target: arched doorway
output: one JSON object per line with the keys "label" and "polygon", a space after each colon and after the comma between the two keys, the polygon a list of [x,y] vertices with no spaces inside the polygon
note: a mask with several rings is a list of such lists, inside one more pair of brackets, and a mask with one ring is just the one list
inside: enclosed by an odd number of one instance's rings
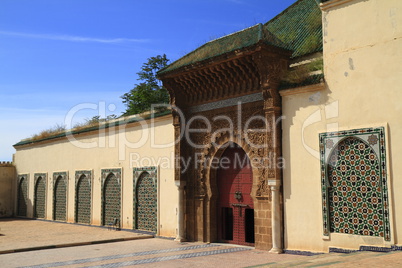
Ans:
{"label": "arched doorway", "polygon": [[116,219],[120,225],[121,197],[121,191],[119,182],[116,176],[111,172],[106,179],[104,184],[103,195],[103,225],[106,225],[114,223]]}
{"label": "arched doorway", "polygon": [[218,240],[229,243],[254,246],[254,238],[255,234],[254,229],[254,204],[251,195],[253,180],[252,169],[249,158],[243,149],[236,144],[230,144],[225,150],[220,158],[219,165],[216,172],[216,177],[218,189],[217,209],[218,229]]}
{"label": "arched doorway", "polygon": [[140,176],[137,183],[135,196],[136,198],[136,229],[149,231],[157,233],[157,187],[156,182],[148,172],[143,172]]}
{"label": "arched doorway", "polygon": [[85,175],[81,175],[81,176],[78,181],[77,185],[76,194],[76,215],[75,219],[77,223],[88,224],[92,223],[91,222],[91,187],[89,178]]}
{"label": "arched doorway", "polygon": [[66,215],[67,195],[67,188],[65,180],[62,176],[58,176],[56,180],[54,188],[54,199],[53,216],[54,220],[59,221],[66,221]]}

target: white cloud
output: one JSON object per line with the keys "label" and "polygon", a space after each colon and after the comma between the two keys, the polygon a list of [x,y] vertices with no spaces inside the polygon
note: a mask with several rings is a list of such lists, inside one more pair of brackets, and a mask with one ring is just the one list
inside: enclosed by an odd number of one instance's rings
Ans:
{"label": "white cloud", "polygon": [[120,38],[115,38],[107,39],[87,37],[78,36],[64,35],[42,34],[38,34],[24,33],[16,32],[0,31],[0,34],[3,35],[16,36],[26,38],[32,38],[43,39],[54,40],[74,42],[85,42],[108,43],[124,43],[128,42],[139,43],[149,42],[150,40],[146,39],[142,39]]}

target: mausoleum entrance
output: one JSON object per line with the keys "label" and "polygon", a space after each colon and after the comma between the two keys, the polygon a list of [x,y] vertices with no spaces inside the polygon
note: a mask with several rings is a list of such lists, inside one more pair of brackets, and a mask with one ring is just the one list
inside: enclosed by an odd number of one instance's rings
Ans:
{"label": "mausoleum entrance", "polygon": [[254,244],[254,204],[251,195],[253,181],[251,164],[249,159],[245,152],[237,144],[230,144],[221,157],[216,177],[219,195],[217,208],[218,226],[218,239],[223,242],[253,246]]}
{"label": "mausoleum entrance", "polygon": [[[269,31],[260,24],[237,33],[210,42],[163,69],[158,74],[169,93],[175,131],[175,180],[179,193],[177,241],[190,240],[210,242],[225,241],[238,244],[253,244],[259,249],[281,251],[282,235],[280,200],[283,162],[281,155],[281,99],[278,89],[282,74],[288,69],[291,52],[282,46]],[[214,169],[214,165],[226,157],[233,160],[235,154],[246,156],[250,164],[240,169]],[[228,143],[234,146],[226,150]],[[274,225],[272,213],[276,213]]]}

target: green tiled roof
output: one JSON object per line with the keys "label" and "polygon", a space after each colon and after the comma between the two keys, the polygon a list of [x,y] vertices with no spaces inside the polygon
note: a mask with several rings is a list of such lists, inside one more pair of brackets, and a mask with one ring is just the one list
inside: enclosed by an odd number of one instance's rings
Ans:
{"label": "green tiled roof", "polygon": [[261,24],[256,25],[243,30],[217,39],[206,43],[192,52],[179,59],[160,71],[159,74],[177,69],[178,68],[208,59],[230,52],[257,44],[259,42],[263,42],[270,45],[286,49],[289,47],[281,41],[274,35],[267,30],[268,29]]}
{"label": "green tiled roof", "polygon": [[291,6],[264,25],[268,30],[276,35],[282,42],[286,43],[293,52],[292,57],[297,57],[316,52],[322,51],[322,24],[321,11],[316,1],[317,0],[300,0]]}
{"label": "green tiled roof", "polygon": [[292,57],[296,57],[319,51],[322,51],[322,33],[321,12],[316,0],[299,0],[264,25],[259,24],[243,30],[206,43],[192,52],[188,54],[158,72],[161,74],[166,73],[177,69],[186,66],[240,49],[246,48],[261,42],[278,47],[293,51]]}

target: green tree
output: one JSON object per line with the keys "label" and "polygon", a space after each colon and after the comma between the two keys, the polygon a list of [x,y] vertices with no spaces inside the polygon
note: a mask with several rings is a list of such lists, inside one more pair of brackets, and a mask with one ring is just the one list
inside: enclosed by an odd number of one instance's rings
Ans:
{"label": "green tree", "polygon": [[167,59],[165,54],[154,57],[149,58],[147,62],[142,65],[141,71],[136,74],[140,77],[137,79],[143,82],[135,85],[135,87],[127,93],[122,96],[123,102],[126,106],[126,110],[123,115],[131,115],[140,113],[151,110],[151,104],[169,103],[169,95],[166,89],[162,85],[161,81],[157,79],[156,75],[158,71],[168,65],[169,59]]}

